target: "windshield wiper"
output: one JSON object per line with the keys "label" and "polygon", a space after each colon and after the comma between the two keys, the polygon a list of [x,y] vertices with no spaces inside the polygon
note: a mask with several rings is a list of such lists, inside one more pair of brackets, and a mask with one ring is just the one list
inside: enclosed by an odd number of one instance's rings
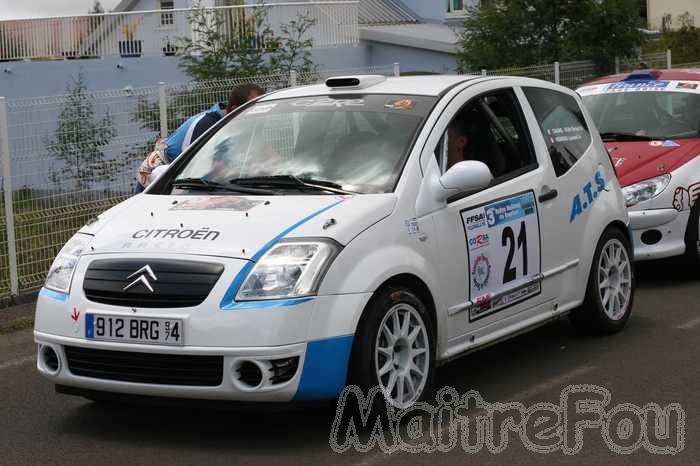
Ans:
{"label": "windshield wiper", "polygon": [[607,132],[605,133],[601,133],[601,138],[605,141],[650,141],[654,140],[654,138],[647,136],[638,135],[629,133],[613,132]]}
{"label": "windshield wiper", "polygon": [[304,178],[300,178],[293,175],[277,175],[275,176],[263,176],[233,179],[231,182],[237,185],[243,185],[262,186],[288,188],[299,188],[330,192],[340,194],[352,195],[356,193],[342,189],[341,185],[329,181]]}
{"label": "windshield wiper", "polygon": [[237,185],[235,183],[225,184],[209,181],[203,178],[184,178],[182,179],[177,179],[172,182],[173,187],[195,190],[208,190],[212,191],[217,190],[221,190],[241,193],[246,194],[271,195],[275,193],[270,190]]}

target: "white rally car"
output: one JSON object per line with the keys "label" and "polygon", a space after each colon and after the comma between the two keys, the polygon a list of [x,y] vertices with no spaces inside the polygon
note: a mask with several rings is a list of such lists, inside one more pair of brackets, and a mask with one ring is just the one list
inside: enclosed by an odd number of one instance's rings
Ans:
{"label": "white rally car", "polygon": [[579,89],[609,151],[619,177],[630,213],[630,223],[634,238],[635,260],[646,260],[685,255],[695,265],[700,265],[700,245],[698,233],[700,229],[700,158],[700,70],[641,70],[632,73],[601,78]]}
{"label": "white rally car", "polygon": [[396,407],[407,407],[428,396],[437,364],[570,313],[576,325],[591,332],[611,333],[623,329],[632,308],[634,280],[624,198],[602,142],[575,92],[544,82],[523,78],[358,76],[329,79],[326,84],[285,90],[267,95],[229,115],[192,145],[147,191],[114,207],[84,227],[60,250],[37,302],[35,337],[38,347],[38,369],[63,392],[95,398],[112,393],[179,398],[274,402],[335,398],[347,384],[381,388],[386,399]]}

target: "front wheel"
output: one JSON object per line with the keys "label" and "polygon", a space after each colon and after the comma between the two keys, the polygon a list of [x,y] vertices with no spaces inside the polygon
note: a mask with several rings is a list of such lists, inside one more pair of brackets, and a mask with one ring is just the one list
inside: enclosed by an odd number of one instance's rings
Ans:
{"label": "front wheel", "polygon": [[401,287],[389,287],[379,291],[370,304],[359,326],[352,355],[350,381],[360,387],[367,394],[373,387],[378,387],[385,400],[395,408],[403,409],[425,399],[431,390],[435,363],[435,353],[432,323],[425,305],[417,295],[409,289]]}
{"label": "front wheel", "polygon": [[576,328],[588,333],[605,334],[615,333],[623,329],[631,313],[633,302],[635,286],[635,278],[633,265],[631,260],[632,250],[629,240],[623,232],[616,228],[612,228],[605,231],[597,246],[588,280],[586,294],[583,306],[574,311],[571,315],[572,322]]}

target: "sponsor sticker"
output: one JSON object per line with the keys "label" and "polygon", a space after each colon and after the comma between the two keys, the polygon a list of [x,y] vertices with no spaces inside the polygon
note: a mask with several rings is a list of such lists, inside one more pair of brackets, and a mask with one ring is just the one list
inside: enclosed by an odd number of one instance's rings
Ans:
{"label": "sponsor sticker", "polygon": [[491,265],[489,260],[487,256],[481,253],[476,259],[472,268],[472,276],[474,287],[478,290],[482,290],[488,286],[491,273]]}
{"label": "sponsor sticker", "polygon": [[667,140],[663,142],[662,147],[670,148],[681,147],[679,146],[681,145],[676,142],[671,140]]}
{"label": "sponsor sticker", "polygon": [[679,82],[678,84],[677,82],[676,88],[680,89],[684,89],[693,90],[698,88],[698,84],[696,83]]}
{"label": "sponsor sticker", "polygon": [[385,105],[386,108],[397,110],[412,110],[415,106],[415,102],[411,99],[398,99],[400,100],[395,100]]}
{"label": "sponsor sticker", "polygon": [[509,300],[495,301],[497,296],[509,295],[531,282],[531,278],[541,272],[539,222],[535,196],[531,190],[499,201],[465,210],[461,214],[466,237],[468,272],[469,299],[474,303],[469,312],[470,321],[485,317],[509,306],[539,293],[539,289],[530,289]]}
{"label": "sponsor sticker", "polygon": [[691,210],[700,197],[700,183],[695,183],[687,188],[683,187],[678,187],[674,193],[673,206],[677,211]]}
{"label": "sponsor sticker", "polygon": [[625,91],[656,91],[666,89],[671,82],[667,80],[639,80],[637,81],[623,81],[610,84],[606,90],[614,92]]}
{"label": "sponsor sticker", "polygon": [[582,189],[583,193],[575,195],[572,204],[572,208],[570,216],[570,223],[572,223],[586,210],[596,201],[602,191],[604,191],[606,183],[604,177],[600,172],[596,172],[594,178],[594,182],[589,182],[584,185]]}
{"label": "sponsor sticker", "polygon": [[420,229],[416,218],[412,218],[404,221],[405,226],[407,230],[409,236],[414,236],[420,234]]}
{"label": "sponsor sticker", "polygon": [[662,141],[653,141],[649,142],[649,145],[653,147],[660,147],[664,144],[663,143]]}
{"label": "sponsor sticker", "polygon": [[299,100],[292,103],[292,106],[299,107],[311,107],[332,108],[355,107],[360,107],[365,105],[364,99],[334,99],[325,97],[327,98],[312,98]]}
{"label": "sponsor sticker", "polygon": [[245,115],[249,115],[264,114],[268,113],[276,107],[277,105],[276,103],[273,103],[269,104],[261,104],[257,105],[251,109],[246,112]]}

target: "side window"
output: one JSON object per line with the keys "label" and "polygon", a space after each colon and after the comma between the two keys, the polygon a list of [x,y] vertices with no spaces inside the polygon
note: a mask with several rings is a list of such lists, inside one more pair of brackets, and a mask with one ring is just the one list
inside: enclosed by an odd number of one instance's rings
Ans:
{"label": "side window", "polygon": [[522,88],[535,114],[544,138],[548,145],[549,152],[555,172],[558,177],[566,173],[583,155],[591,143],[591,137],[580,107],[573,97],[556,91],[540,88]]}
{"label": "side window", "polygon": [[494,184],[536,167],[536,161],[522,113],[512,89],[495,91],[475,98],[468,102],[453,118],[435,150],[435,154],[442,173],[460,161],[471,160],[481,161],[488,166],[495,180]]}

